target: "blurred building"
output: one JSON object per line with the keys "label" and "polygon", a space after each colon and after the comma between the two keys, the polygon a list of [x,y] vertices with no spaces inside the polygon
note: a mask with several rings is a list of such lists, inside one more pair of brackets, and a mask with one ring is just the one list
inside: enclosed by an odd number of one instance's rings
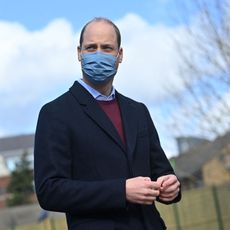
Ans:
{"label": "blurred building", "polygon": [[209,142],[208,140],[201,138],[192,136],[188,136],[186,137],[177,137],[176,140],[179,154],[184,154],[188,152],[190,150],[197,147],[198,146]]}
{"label": "blurred building", "polygon": [[0,138],[0,208],[5,207],[6,200],[8,196],[6,189],[10,181],[10,172],[14,169],[17,162],[21,159],[22,155],[26,152],[31,163],[31,169],[33,169],[33,160],[34,138],[34,134],[29,134],[31,135],[23,135],[8,137]]}
{"label": "blurred building", "polygon": [[[26,152],[28,155],[30,161],[33,162],[33,158],[34,138],[34,134],[30,134],[28,135],[21,135],[8,137],[0,138],[0,156],[4,158],[3,159],[8,169],[8,170],[12,171],[14,169],[15,165],[19,160],[21,158],[22,154]],[[33,167],[32,163],[30,167]]]}
{"label": "blurred building", "polygon": [[[170,159],[174,168],[174,169],[180,180],[184,189],[188,189],[207,185],[209,186],[214,185],[218,185],[230,182],[230,131],[224,135],[217,138],[213,141],[202,140],[196,141],[196,144],[192,143],[188,144],[186,148],[180,148],[184,151],[176,157]],[[180,139],[184,142],[187,141],[184,139]]]}

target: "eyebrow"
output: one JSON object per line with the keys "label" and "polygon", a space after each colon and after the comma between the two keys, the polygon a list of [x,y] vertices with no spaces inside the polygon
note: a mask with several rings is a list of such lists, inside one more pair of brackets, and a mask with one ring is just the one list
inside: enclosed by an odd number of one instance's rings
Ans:
{"label": "eyebrow", "polygon": [[[109,43],[103,43],[105,44],[100,44],[100,45],[103,49],[105,47],[110,47],[115,49],[117,47],[113,44]],[[92,47],[97,47],[98,45],[99,44],[93,43],[89,43],[87,45],[86,43],[83,47],[85,48]]]}
{"label": "eyebrow", "polygon": [[89,44],[85,44],[84,47],[97,47],[97,44],[95,43],[91,43]]}

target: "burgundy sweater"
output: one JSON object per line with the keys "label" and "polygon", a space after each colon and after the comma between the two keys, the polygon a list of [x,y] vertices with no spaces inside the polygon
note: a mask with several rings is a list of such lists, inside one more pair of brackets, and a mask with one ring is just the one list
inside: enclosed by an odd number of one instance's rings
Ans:
{"label": "burgundy sweater", "polygon": [[112,122],[123,142],[125,145],[125,139],[122,122],[121,118],[120,109],[118,103],[116,99],[109,101],[97,101],[100,106],[110,119]]}

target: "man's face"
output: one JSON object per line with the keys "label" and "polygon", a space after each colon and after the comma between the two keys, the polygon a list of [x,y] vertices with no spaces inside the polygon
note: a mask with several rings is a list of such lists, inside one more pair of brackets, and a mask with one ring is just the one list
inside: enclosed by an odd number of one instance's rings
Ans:
{"label": "man's face", "polygon": [[93,53],[98,51],[113,55],[118,57],[117,60],[117,66],[118,68],[118,63],[121,63],[122,59],[122,49],[118,49],[117,38],[116,33],[112,25],[103,21],[99,21],[97,22],[93,22],[88,25],[85,30],[83,37],[82,47],[78,47],[78,60],[81,61],[81,53]]}

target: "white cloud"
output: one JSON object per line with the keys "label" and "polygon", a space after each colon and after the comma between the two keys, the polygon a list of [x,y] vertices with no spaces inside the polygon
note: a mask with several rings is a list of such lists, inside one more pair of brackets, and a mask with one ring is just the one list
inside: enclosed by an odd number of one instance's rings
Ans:
{"label": "white cloud", "polygon": [[153,26],[149,24],[137,15],[129,14],[118,22],[118,26],[120,27],[123,38],[124,56],[124,60],[120,67],[119,75],[115,80],[117,87],[123,91],[127,92],[127,94],[140,100],[143,100],[149,104],[161,100],[167,93],[166,88],[170,82],[178,86],[181,84],[177,72],[177,67],[179,59],[173,42],[172,35],[184,32],[181,28],[169,28],[163,25],[157,25]]}
{"label": "white cloud", "polygon": [[7,100],[1,100],[1,104],[3,103],[7,106],[11,106],[22,103],[24,105],[33,101],[37,97],[42,96],[44,92],[48,92],[52,87],[54,88],[66,81],[78,73],[80,73],[75,62],[75,47],[74,34],[70,24],[66,21],[62,19],[54,21],[47,25],[47,27],[39,31],[28,31],[26,28],[19,24],[4,22],[0,22],[0,33],[5,35],[0,37],[0,60],[1,64],[0,73],[0,85],[1,97],[7,98]]}
{"label": "white cloud", "polygon": [[[1,122],[0,127],[4,134],[29,132],[29,130],[34,131],[38,112],[42,104],[64,92],[72,84],[74,80],[79,78],[81,74],[80,66],[76,58],[77,36],[79,32],[74,31],[69,22],[63,19],[58,19],[51,22],[43,29],[36,31],[29,31],[22,24],[0,21],[0,29],[1,33],[0,42],[0,99],[1,103],[0,114],[0,118]],[[170,35],[183,33],[183,28],[169,28],[163,25],[150,25],[142,18],[134,14],[128,14],[117,22],[122,34],[122,45],[124,49],[124,60],[115,79],[115,85],[118,90],[127,95],[135,99],[140,100],[150,105],[162,99],[165,95],[165,87],[171,79],[177,85],[181,85],[176,72],[178,58]]]}
{"label": "white cloud", "polygon": [[[76,46],[76,38],[69,22],[62,19],[51,22],[46,28],[39,31],[31,32],[26,30],[22,25],[3,22],[0,23],[0,32],[6,36],[1,37],[0,50],[1,48],[0,59],[2,64],[0,70],[1,91],[10,92],[17,90],[29,86],[32,94],[39,90],[44,91],[50,88],[50,82],[55,88],[55,84],[67,80],[66,77],[72,77],[80,74],[80,68],[77,63],[75,54]],[[176,71],[178,57],[171,37],[171,33],[178,33],[178,28],[172,29],[162,25],[151,26],[138,16],[133,14],[129,14],[117,22],[121,30],[123,40],[124,54],[124,63],[120,66],[119,75],[116,79],[117,86],[133,95],[138,90],[142,96],[141,98],[149,98],[154,100],[160,98],[164,93],[164,87],[165,83],[172,79],[179,82]]]}
{"label": "white cloud", "polygon": [[[0,21],[0,28],[1,33],[0,42],[0,86],[1,98],[7,98],[7,100],[1,100],[1,105],[10,106],[22,104],[25,105],[32,102],[35,99],[44,95],[63,84],[69,83],[73,81],[75,77],[80,76],[80,66],[77,62],[76,55],[76,46],[77,38],[75,33],[69,22],[63,19],[59,19],[51,22],[43,29],[36,31],[28,31],[22,24]],[[164,92],[164,85],[171,79],[178,81],[175,71],[177,60],[177,56],[170,35],[174,30],[161,25],[151,26],[138,15],[130,14],[116,22],[120,28],[122,33],[124,52],[124,62],[121,66],[117,77],[115,83],[119,89],[131,96],[135,96],[138,91],[138,98],[143,100],[152,101],[160,98]]]}

